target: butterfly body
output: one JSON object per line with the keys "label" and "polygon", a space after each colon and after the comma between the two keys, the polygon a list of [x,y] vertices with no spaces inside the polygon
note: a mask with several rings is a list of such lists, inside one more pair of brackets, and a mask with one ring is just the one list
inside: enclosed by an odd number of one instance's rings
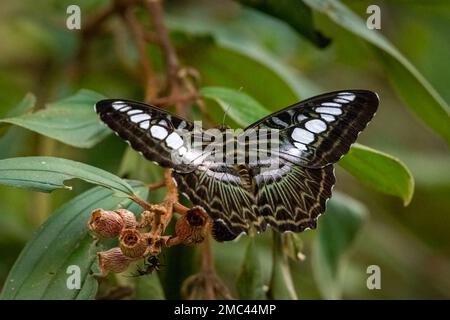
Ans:
{"label": "butterfly body", "polygon": [[326,202],[331,196],[331,191],[335,181],[333,164],[344,155],[373,116],[378,106],[378,98],[375,93],[365,90],[347,90],[324,94],[293,105],[267,116],[243,130],[233,131],[223,126],[207,130],[156,107],[128,100],[101,100],[95,107],[102,121],[148,159],[173,170],[172,174],[180,190],[196,205],[203,207],[213,220],[213,234],[218,241],[232,240],[243,232],[250,233],[262,232],[269,226],[280,232],[290,231],[297,232],[316,227],[318,216],[325,211]]}

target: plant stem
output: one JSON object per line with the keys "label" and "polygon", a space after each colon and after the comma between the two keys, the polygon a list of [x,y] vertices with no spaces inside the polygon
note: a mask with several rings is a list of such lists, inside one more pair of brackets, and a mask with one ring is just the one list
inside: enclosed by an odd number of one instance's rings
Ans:
{"label": "plant stem", "polygon": [[127,9],[122,16],[130,31],[137,50],[139,55],[139,62],[142,75],[145,93],[145,102],[151,102],[157,96],[158,92],[158,84],[156,79],[154,76],[154,71],[150,61],[147,56],[145,34],[143,29],[140,23],[137,19],[131,8],[127,8]]}
{"label": "plant stem", "polygon": [[268,294],[269,298],[279,300],[277,299],[297,300],[298,298],[293,282],[287,257],[284,251],[280,232],[273,231],[272,258],[273,263],[272,266],[272,271],[269,291]]}

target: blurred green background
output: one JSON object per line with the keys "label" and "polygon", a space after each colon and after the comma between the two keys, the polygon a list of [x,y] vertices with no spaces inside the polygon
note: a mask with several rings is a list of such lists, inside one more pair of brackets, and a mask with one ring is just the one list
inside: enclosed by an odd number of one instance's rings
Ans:
{"label": "blurred green background", "polygon": [[[337,165],[337,183],[334,190],[351,196],[367,208],[367,215],[355,241],[343,258],[341,297],[345,299],[450,299],[450,158],[447,142],[413,114],[394,89],[390,73],[379,54],[362,39],[330,20],[327,15],[314,11],[315,27],[332,41],[326,48],[319,48],[286,23],[252,8],[230,1],[212,1],[165,1],[166,19],[181,62],[198,70],[201,86],[220,86],[241,89],[270,110],[275,110],[321,92],[352,88],[362,88],[376,91],[380,97],[380,106],[376,117],[357,141],[401,159],[411,171],[415,181],[415,190],[411,203],[405,207],[400,199],[385,195],[364,186],[347,172]],[[108,96],[143,100],[143,90],[131,69],[137,64],[137,54],[119,18],[111,18],[90,43],[81,66],[77,64],[81,42],[80,31],[65,28],[66,6],[76,3],[82,8],[82,23],[100,9],[108,5],[108,1],[25,1],[1,1],[0,9],[0,119],[4,117],[30,91],[37,96],[37,108],[43,108],[46,103],[69,96],[81,88],[93,90]],[[446,1],[359,0],[342,2],[364,20],[368,16],[365,9],[372,3],[381,7],[381,33],[420,71],[447,103],[450,99],[450,43],[447,38],[450,31],[450,3]],[[51,194],[43,194],[0,186],[0,288],[23,247],[37,229],[57,207],[88,188],[87,184],[73,180],[74,191],[58,191]],[[22,128],[14,127],[0,140],[0,158],[41,155],[75,159],[118,174],[125,146],[117,137],[110,136],[92,149],[79,149],[65,145]],[[191,254],[198,249],[179,247],[168,250],[164,259],[165,267],[160,277],[168,298],[178,298],[180,282],[198,268],[197,256]],[[289,263],[300,299],[325,298],[315,279],[311,254],[317,231],[307,231],[302,234],[304,261]],[[232,290],[242,263],[248,238],[242,236],[237,242],[213,244],[218,272]],[[270,233],[256,237],[264,279],[270,278],[271,264]],[[379,264],[382,275],[382,290],[368,290],[366,286],[366,267]],[[163,67],[161,55],[155,47],[149,47],[149,57],[159,72]],[[159,168],[152,166],[139,173],[139,178],[146,182]],[[220,122],[223,112],[213,102],[208,102],[213,118]],[[149,24],[144,11],[137,11],[144,24]],[[200,118],[200,113],[194,112],[192,118]]]}

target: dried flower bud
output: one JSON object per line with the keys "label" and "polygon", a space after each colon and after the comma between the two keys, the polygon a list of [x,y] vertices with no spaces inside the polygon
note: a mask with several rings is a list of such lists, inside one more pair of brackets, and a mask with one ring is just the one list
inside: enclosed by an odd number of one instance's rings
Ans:
{"label": "dried flower bud", "polygon": [[124,228],[134,228],[137,226],[137,222],[135,216],[131,211],[124,209],[119,209],[114,211],[115,212],[121,216],[124,222]]}
{"label": "dried flower bud", "polygon": [[123,228],[125,224],[123,218],[117,213],[113,211],[106,211],[102,209],[96,209],[91,213],[91,217],[88,223],[88,227],[93,233],[102,238],[113,238],[118,236]]}
{"label": "dried flower bud", "polygon": [[189,238],[192,233],[192,228],[188,222],[185,216],[181,216],[176,222],[175,227],[175,233],[176,235],[180,240],[182,242]]}
{"label": "dried flower bud", "polygon": [[208,217],[206,213],[201,207],[195,207],[190,209],[187,213],[178,219],[175,226],[175,232],[178,239],[182,242],[186,244],[199,243],[203,241],[206,235],[207,230],[206,225],[208,222]]}
{"label": "dried flower bud", "polygon": [[137,229],[124,229],[121,233],[119,239],[119,244],[122,251],[125,255],[131,258],[139,258],[143,256],[148,246],[147,239],[144,234],[140,233]]}
{"label": "dried flower bud", "polygon": [[132,259],[128,257],[123,254],[120,248],[116,247],[111,249],[107,251],[97,253],[99,260],[99,264],[100,270],[102,274],[106,275],[110,272],[119,273],[125,271],[128,267]]}
{"label": "dried flower bud", "polygon": [[204,209],[198,206],[196,206],[192,208],[186,213],[186,218],[189,224],[193,227],[201,227],[205,225],[207,221],[208,217],[208,216]]}

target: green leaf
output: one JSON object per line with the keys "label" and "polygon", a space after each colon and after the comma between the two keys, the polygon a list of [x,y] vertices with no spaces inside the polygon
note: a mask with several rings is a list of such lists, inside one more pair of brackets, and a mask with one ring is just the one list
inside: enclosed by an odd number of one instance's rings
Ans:
{"label": "green leaf", "polygon": [[228,115],[238,124],[242,126],[245,126],[253,122],[252,119],[259,119],[267,115],[268,111],[257,101],[248,95],[240,91],[232,89],[220,87],[205,87],[200,90],[200,93],[203,97],[211,99],[217,102]]}
{"label": "green leaf", "polygon": [[7,113],[7,117],[12,117],[19,116],[26,113],[30,111],[35,107],[36,101],[36,97],[31,93],[27,93],[20,103]]}
{"label": "green leaf", "polygon": [[150,275],[140,278],[136,280],[135,291],[135,300],[164,300],[165,296],[158,274],[155,273]]}
{"label": "green leaf", "polygon": [[106,127],[102,126],[93,108],[95,103],[105,97],[95,92],[87,90],[81,90],[72,96],[48,105],[45,109],[36,112],[8,118],[0,120],[0,122],[17,125],[57,140],[69,145],[82,148],[90,148],[107,136],[111,132]]}
{"label": "green leaf", "polygon": [[[298,36],[282,23],[265,15],[260,14],[254,10],[240,10],[241,14],[230,21],[230,19],[222,20],[207,18],[209,16],[217,16],[208,12],[202,14],[202,7],[194,5],[191,10],[184,10],[169,14],[168,21],[170,29],[189,37],[180,49],[183,54],[185,61],[200,71],[203,85],[209,85],[231,87],[241,87],[252,96],[265,103],[268,108],[275,110],[286,105],[292,104],[302,97],[311,96],[318,93],[317,87],[295,69],[283,62],[277,54],[264,47],[264,43],[283,42],[279,50],[283,50],[286,45],[292,46],[292,42],[298,41]],[[268,28],[272,31],[270,39],[266,39]],[[252,32],[241,32],[245,29]]]}
{"label": "green leaf", "polygon": [[236,283],[239,299],[254,300],[258,300],[265,299],[264,285],[261,262],[259,257],[254,238],[252,236],[249,240],[241,270]]}
{"label": "green leaf", "polygon": [[0,184],[2,184],[44,192],[51,192],[59,188],[72,189],[63,182],[69,179],[78,178],[94,184],[115,190],[128,195],[133,195],[134,191],[128,183],[120,178],[104,170],[89,165],[74,161],[65,159],[50,157],[22,157],[18,158],[12,158],[0,160]]}
{"label": "green leaf", "polygon": [[450,145],[450,107],[435,90],[432,86],[412,64],[408,59],[404,56],[380,33],[374,30],[368,29],[362,19],[340,2],[335,0],[305,0],[303,1],[311,7],[325,14],[337,24],[367,41],[374,46],[386,68],[388,76],[391,80],[394,87],[410,109],[431,128],[438,132]]}
{"label": "green leaf", "polygon": [[413,196],[414,190],[414,179],[411,173],[404,163],[398,159],[385,153],[376,150],[359,144],[354,144],[349,151],[338,163],[360,181],[364,184],[375,189],[383,193],[396,196],[402,199],[405,206],[409,204]]}
{"label": "green leaf", "polygon": [[272,247],[272,255],[273,261],[272,268],[272,272],[270,284],[268,294],[269,299],[274,300],[296,300],[298,299],[294,284],[292,278],[291,271],[288,263],[288,259],[283,249],[281,234],[277,232],[273,231],[273,237],[274,241]]}
{"label": "green leaf", "polygon": [[[24,134],[17,128],[1,128],[0,133],[0,158],[4,158],[13,156],[23,145],[23,140]],[[35,107],[36,99],[34,95],[30,93],[27,93],[20,103],[17,105],[7,113],[7,117],[13,117],[21,115],[26,113],[30,111]]]}
{"label": "green leaf", "polygon": [[340,298],[342,285],[341,280],[341,272],[345,259],[344,257],[353,243],[366,215],[366,210],[364,206],[355,200],[351,198],[335,192],[333,197],[328,203],[327,209],[323,217],[320,217],[312,254],[312,266],[315,278],[320,291],[323,297],[327,299],[336,299]]}
{"label": "green leaf", "polygon": [[[99,207],[109,210],[115,209],[121,206],[136,211],[136,205],[131,204],[131,200],[115,197],[112,191],[100,187],[96,187],[76,197],[55,211],[45,223],[39,229],[23,250],[12,268],[4,286],[0,299],[49,299],[94,299],[97,289],[97,282],[90,271],[96,262],[96,252],[103,248],[95,246],[92,238],[88,233],[87,224],[91,211]],[[70,265],[75,265],[79,267],[81,272],[81,289],[68,289],[66,283],[69,274],[65,273]],[[146,198],[148,189],[140,182],[130,182],[142,198]]]}
{"label": "green leaf", "polygon": [[317,31],[314,27],[313,19],[311,9],[305,5],[302,1],[296,0],[237,0],[242,4],[247,5],[281,20],[287,23],[300,34],[320,48],[324,48],[328,46],[330,42],[330,39],[324,36],[321,32]]}

